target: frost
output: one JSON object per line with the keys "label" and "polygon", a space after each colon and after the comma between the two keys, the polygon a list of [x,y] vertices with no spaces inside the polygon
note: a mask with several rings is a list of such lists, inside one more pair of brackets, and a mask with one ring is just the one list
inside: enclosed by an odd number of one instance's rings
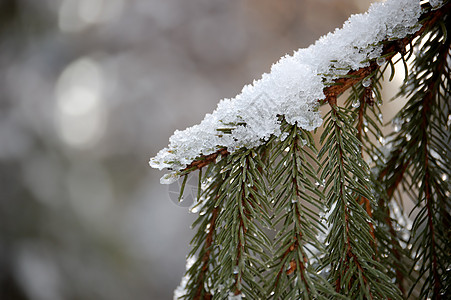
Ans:
{"label": "frost", "polygon": [[[186,285],[188,282],[190,278],[188,274],[187,274],[183,277],[182,277],[180,285],[174,290],[174,295],[173,299],[176,300],[185,295],[186,291]],[[186,270],[188,271],[195,262],[197,258],[195,257],[197,256],[191,256],[193,257],[189,257],[186,262]]]}
{"label": "frost", "polygon": [[162,178],[161,183],[170,183],[177,179],[178,173],[198,157],[211,154],[222,148],[226,148],[231,153],[240,148],[254,148],[264,143],[273,135],[282,139],[287,136],[280,131],[280,116],[284,116],[286,121],[306,130],[313,130],[322,124],[321,114],[318,110],[319,100],[326,99],[322,89],[335,79],[349,72],[369,65],[369,60],[379,59],[382,49],[381,41],[401,38],[418,30],[420,26],[417,22],[421,12],[419,0],[389,0],[385,2],[372,4],[367,13],[351,16],[341,28],[320,38],[316,43],[307,48],[298,50],[291,56],[285,56],[272,66],[270,73],[262,75],[261,79],[254,81],[252,85],[246,85],[234,99],[222,99],[213,113],[207,115],[201,123],[181,131],[176,131],[170,139],[168,147],[161,150],[149,163],[151,167],[161,169],[167,168],[174,171]]}
{"label": "frost", "polygon": [[235,295],[232,293],[230,293],[228,297],[228,300],[241,300],[242,298],[242,294]]}

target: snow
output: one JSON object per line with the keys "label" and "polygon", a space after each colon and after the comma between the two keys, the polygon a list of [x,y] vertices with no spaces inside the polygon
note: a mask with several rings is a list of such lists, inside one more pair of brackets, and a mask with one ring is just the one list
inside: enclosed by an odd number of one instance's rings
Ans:
{"label": "snow", "polygon": [[369,61],[380,57],[382,50],[381,41],[402,38],[418,30],[420,26],[417,22],[421,12],[419,0],[389,0],[385,2],[372,4],[367,13],[352,15],[341,28],[320,38],[316,43],[307,48],[298,50],[291,56],[286,55],[271,67],[270,73],[263,74],[261,79],[254,81],[252,85],[245,85],[241,93],[234,98],[221,100],[213,113],[206,115],[204,120],[199,124],[181,131],[176,131],[169,141],[169,146],[161,150],[149,163],[151,167],[161,169],[167,168],[173,171],[161,178],[161,183],[168,184],[178,179],[179,172],[201,155],[207,155],[225,147],[231,153],[240,148],[254,148],[265,143],[271,136],[284,137],[281,132],[279,116],[283,116],[287,122],[309,131],[313,130],[322,124],[318,101],[326,98],[322,90],[335,79],[349,72],[369,65]]}
{"label": "snow", "polygon": [[[179,286],[174,290],[174,294],[173,299],[176,300],[185,295],[186,291],[186,285],[188,282],[190,278],[189,274],[185,274],[182,278]],[[186,271],[188,271],[190,269],[197,259],[196,255],[191,257],[187,258],[186,265]]]}
{"label": "snow", "polygon": [[228,300],[241,300],[242,298],[242,294],[235,295],[232,293],[230,293],[228,297]]}

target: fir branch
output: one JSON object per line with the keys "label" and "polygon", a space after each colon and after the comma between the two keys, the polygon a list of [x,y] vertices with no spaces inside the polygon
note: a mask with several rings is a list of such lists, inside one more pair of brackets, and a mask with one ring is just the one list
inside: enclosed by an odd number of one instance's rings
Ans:
{"label": "fir branch", "polygon": [[200,272],[196,281],[197,290],[194,296],[193,300],[208,299],[210,294],[211,293],[205,293],[204,289],[205,283],[206,274],[209,268],[210,259],[210,255],[212,250],[213,237],[215,230],[216,223],[215,222],[218,215],[219,210],[217,207],[212,210],[210,219],[209,223],[208,233],[205,239],[204,249],[204,253],[202,257],[201,256],[202,266]]}
{"label": "fir branch", "polygon": [[[388,298],[399,299],[399,291],[384,274],[385,269],[373,259],[374,251],[371,246],[373,240],[368,222],[370,219],[366,211],[356,200],[359,196],[374,200],[366,184],[369,174],[369,169],[362,157],[360,150],[360,141],[353,135],[356,134],[353,124],[354,120],[352,112],[346,109],[337,107],[336,97],[329,97],[328,101],[331,107],[331,111],[328,115],[325,126],[325,130],[321,138],[323,146],[319,154],[320,160],[327,154],[323,161],[324,168],[320,178],[327,178],[326,184],[327,192],[327,205],[332,210],[329,220],[330,231],[326,240],[328,244],[326,251],[330,253],[324,262],[325,266],[330,264],[331,270],[329,277],[334,284],[336,291],[351,298],[384,299]],[[380,281],[384,282],[385,287],[381,288]]]}
{"label": "fir branch", "polygon": [[188,280],[185,287],[185,292],[181,299],[211,299],[212,295],[215,291],[215,287],[212,283],[208,284],[206,279],[210,278],[210,281],[214,281],[212,270],[217,264],[217,256],[218,252],[214,248],[214,241],[217,235],[217,219],[221,206],[216,204],[218,200],[222,197],[224,193],[221,188],[224,181],[223,176],[220,172],[223,168],[225,164],[225,160],[222,162],[218,162],[210,171],[206,173],[204,178],[200,178],[201,181],[206,181],[207,185],[198,205],[203,205],[200,209],[199,216],[192,227],[198,227],[198,231],[191,241],[192,249],[189,255],[189,259],[195,259],[194,263],[187,271],[186,276]]}
{"label": "fir branch", "polygon": [[[280,117],[284,140],[273,136],[256,150],[241,148],[231,154],[225,146],[212,154],[199,157],[176,175],[185,175],[208,165],[213,170],[205,175],[209,182],[201,194],[204,202],[199,216],[194,225],[198,227],[190,257],[199,256],[188,271],[184,299],[218,299],[247,297],[253,299],[268,298],[281,299],[321,299],[340,298],[363,299],[400,299],[404,293],[405,281],[409,279],[403,263],[411,263],[406,256],[406,250],[411,248],[418,263],[411,271],[419,271],[414,287],[420,287],[419,296],[439,299],[448,292],[451,285],[449,273],[450,221],[449,184],[441,182],[444,175],[449,176],[449,159],[436,155],[449,153],[450,67],[450,37],[446,35],[446,29],[451,27],[449,17],[450,2],[446,1],[441,8],[434,10],[426,3],[421,21],[423,25],[417,32],[402,39],[384,42],[381,59],[370,61],[367,67],[351,71],[323,90],[331,110],[327,115],[321,140],[322,147],[318,154],[319,164],[307,149],[315,150],[312,135],[295,125],[289,125]],[[410,100],[398,117],[406,120],[399,133],[393,134],[392,149],[387,159],[383,149],[374,143],[374,137],[383,145],[379,104],[381,100],[380,83],[384,70],[390,65],[394,77],[394,55],[399,53],[406,69],[406,62],[413,52],[412,42],[418,46],[424,40],[424,50],[416,56],[414,71],[400,92]],[[403,188],[416,204],[417,215],[412,229],[413,233],[408,245],[398,230],[400,222],[392,218],[394,202]],[[328,225],[325,251],[316,239],[323,230],[318,213],[323,209],[323,195],[313,182],[325,180],[325,185]],[[279,223],[281,226],[273,246],[262,228],[274,229]],[[352,92],[344,108],[337,105],[337,97],[352,86]],[[373,174],[364,159],[365,154],[373,158],[373,166],[377,172]],[[231,127],[219,130],[224,134],[231,134]],[[316,179],[317,168],[318,164],[321,172],[320,180]],[[371,78],[371,85],[361,83]],[[324,259],[318,256],[327,253]],[[270,183],[271,191],[266,188]]]}
{"label": "fir branch", "polygon": [[308,151],[316,152],[313,138],[310,133],[291,125],[283,123],[284,132],[288,135],[283,142],[275,138],[270,161],[273,167],[271,180],[274,203],[275,219],[274,226],[279,222],[283,221],[282,229],[277,233],[275,245],[277,250],[273,260],[273,278],[268,288],[268,294],[272,294],[274,299],[326,299],[333,296],[337,296],[330,285],[319,276],[317,271],[312,264],[318,261],[315,253],[308,254],[309,248],[314,247],[319,253],[323,252],[323,248],[317,239],[318,233],[323,231],[322,225],[319,221],[317,210],[322,210],[322,194],[315,185],[319,185],[315,170],[309,160],[317,164],[316,160]]}
{"label": "fir branch", "polygon": [[[382,102],[380,88],[380,82],[383,77],[384,70],[386,69],[388,64],[385,60],[382,62],[378,62],[378,67],[374,66],[374,71],[360,84],[353,86],[350,95],[345,103],[347,108],[354,111],[358,117],[355,122],[357,130],[357,137],[360,142],[360,151],[363,159],[365,153],[376,162],[384,160],[384,155],[381,149],[386,144],[381,129],[382,125],[381,112],[379,107]],[[381,184],[381,179],[370,173],[371,179],[367,184],[372,190],[376,191],[379,196],[379,200],[378,205],[371,205],[371,200],[365,197],[359,196],[357,200],[365,209],[368,215],[373,221],[369,221],[370,233],[375,242],[371,242],[375,252],[374,258],[385,265],[390,266],[394,273],[391,277],[395,279],[402,294],[405,294],[403,282],[407,272],[401,260],[403,256],[401,255],[402,249],[400,245],[400,238],[394,229],[390,215],[389,208],[385,201],[388,197],[383,196],[386,191]],[[379,145],[374,144],[374,140],[378,141]],[[372,94],[375,94],[376,101],[373,99]],[[410,47],[409,56],[413,47]],[[373,207],[375,207],[375,213],[373,213]]]}
{"label": "fir branch", "polygon": [[[390,197],[401,182],[409,181],[412,185],[418,183],[418,191],[412,195],[413,199],[420,211],[414,222],[412,240],[416,254],[414,258],[418,262],[415,268],[420,272],[415,286],[419,285],[421,279],[424,278],[420,292],[421,297],[431,296],[435,299],[441,299],[444,292],[446,275],[447,255],[445,245],[449,244],[448,238],[443,230],[445,222],[449,217],[447,210],[450,206],[449,200],[445,195],[445,187],[441,182],[441,173],[449,175],[449,170],[444,170],[446,157],[434,157],[434,153],[449,152],[449,145],[446,141],[446,136],[449,141],[449,133],[442,131],[449,126],[441,115],[449,115],[450,83],[450,75],[448,62],[450,55],[450,39],[443,28],[450,27],[449,15],[445,14],[443,20],[439,20],[429,35],[423,37],[416,44],[424,43],[422,52],[418,54],[415,60],[414,72],[405,83],[400,94],[408,96],[409,100],[405,108],[398,114],[397,118],[410,121],[403,124],[400,132],[395,135],[392,144],[393,148],[386,167],[381,172],[379,177],[388,182],[387,190]],[[449,11],[449,2],[447,6]]]}
{"label": "fir branch", "polygon": [[262,287],[264,280],[261,270],[265,269],[264,263],[268,260],[266,248],[270,242],[260,226],[270,227],[270,220],[267,214],[268,208],[268,193],[264,186],[265,179],[262,173],[264,165],[261,159],[262,153],[258,150],[240,150],[227,157],[227,164],[222,171],[225,177],[221,189],[225,194],[223,198],[223,209],[219,215],[217,221],[220,226],[215,242],[218,248],[218,265],[213,271],[218,284],[224,287],[218,291],[218,298],[227,298],[228,294],[238,295],[243,294],[253,299],[261,298],[265,293]]}
{"label": "fir branch", "polygon": [[226,157],[229,153],[226,148],[222,148],[217,151],[216,152],[209,155],[202,156],[201,155],[199,159],[195,160],[184,169],[181,171],[181,175],[197,170],[209,165],[211,163],[215,163],[218,158]]}

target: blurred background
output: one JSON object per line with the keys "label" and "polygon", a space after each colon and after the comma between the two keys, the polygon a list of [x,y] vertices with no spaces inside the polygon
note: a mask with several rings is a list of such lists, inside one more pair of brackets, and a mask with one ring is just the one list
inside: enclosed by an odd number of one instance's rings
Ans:
{"label": "blurred background", "polygon": [[0,0],[0,300],[109,299],[170,299],[185,270],[185,259],[193,233],[189,228],[196,215],[170,201],[168,187],[158,184],[163,172],[149,168],[148,159],[166,146],[173,131],[199,123],[206,113],[213,111],[220,98],[236,96],[244,85],[256,79],[283,55],[301,47],[307,47],[322,35],[342,25],[349,15],[367,10],[370,1],[353,0],[37,0]]}

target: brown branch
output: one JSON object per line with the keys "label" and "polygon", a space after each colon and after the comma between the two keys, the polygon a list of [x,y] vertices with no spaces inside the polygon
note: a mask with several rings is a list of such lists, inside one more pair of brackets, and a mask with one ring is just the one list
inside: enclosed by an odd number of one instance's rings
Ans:
{"label": "brown branch", "polygon": [[201,156],[199,159],[195,160],[185,168],[181,172],[189,170],[193,171],[199,169],[200,169],[205,166],[206,166],[212,162],[215,162],[217,158],[219,155],[223,156],[227,156],[229,153],[226,148],[222,148],[217,151],[216,152],[209,155]]}

